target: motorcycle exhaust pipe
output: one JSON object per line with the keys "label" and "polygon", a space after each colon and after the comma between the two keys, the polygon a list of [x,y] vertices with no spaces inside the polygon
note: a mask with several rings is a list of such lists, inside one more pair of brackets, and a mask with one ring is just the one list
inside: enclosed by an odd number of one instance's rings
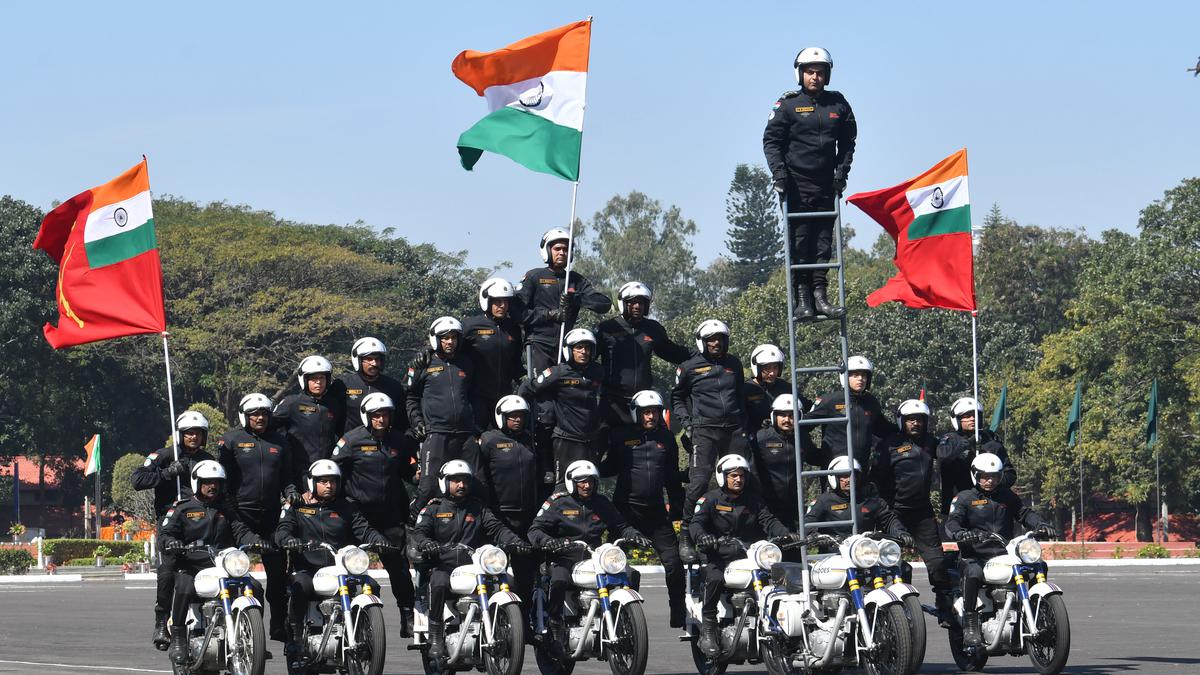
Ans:
{"label": "motorcycle exhaust pipe", "polygon": [[[572,656],[572,660],[578,660],[581,658],[586,646],[586,638],[590,630],[592,624],[596,617],[600,604],[598,600],[593,599],[590,604],[588,613],[582,625],[582,629],[580,640]],[[568,644],[563,647],[569,647],[569,629],[568,631]]]}
{"label": "motorcycle exhaust pipe", "polygon": [[473,621],[478,609],[478,605],[472,604],[469,608],[464,620],[459,624],[459,633],[458,638],[448,660],[448,664],[453,664],[457,662],[468,632],[468,628]]}
{"label": "motorcycle exhaust pipe", "polygon": [[[1006,596],[1005,603],[1001,612],[998,616],[1003,617],[999,628],[997,629],[994,641],[986,645],[987,652],[990,652],[997,648],[1003,636],[1003,627],[1007,620],[1012,607],[1014,595],[1010,593]],[[1019,625],[1016,632],[1020,632]]]}
{"label": "motorcycle exhaust pipe", "polygon": [[818,662],[813,667],[820,668],[825,667],[832,659],[837,640],[837,635],[846,616],[849,606],[849,600],[844,597],[840,599],[837,612],[832,627],[833,627],[831,635],[826,645],[825,652]]}

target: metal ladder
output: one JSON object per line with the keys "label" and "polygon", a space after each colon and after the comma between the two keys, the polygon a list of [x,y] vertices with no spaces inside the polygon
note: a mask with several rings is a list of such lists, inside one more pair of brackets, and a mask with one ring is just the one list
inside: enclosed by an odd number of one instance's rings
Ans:
{"label": "metal ladder", "polygon": [[[821,269],[838,271],[838,304],[845,308],[846,302],[840,197],[831,211],[813,212],[789,212],[786,200],[781,201],[786,270],[787,315],[794,421],[794,446],[796,450],[797,496],[799,511],[798,532],[803,538],[812,530],[850,525],[853,533],[858,534],[856,515],[858,511],[855,481],[851,481],[848,510],[851,519],[816,523],[806,523],[805,478],[834,475],[850,475],[854,463],[850,411],[850,398],[846,368],[849,356],[848,335],[848,311],[839,320],[819,317],[813,321],[839,321],[840,365],[822,366],[798,366],[797,361],[797,320],[794,315],[793,276],[796,272]],[[849,463],[846,469],[834,470],[824,469],[804,470],[800,454],[802,432],[816,426],[840,423],[846,424],[846,450]],[[798,380],[800,375],[835,373],[841,374],[845,405],[843,417],[815,419],[804,419],[799,408],[800,395]],[[833,237],[835,246],[836,259],[827,263],[793,264],[789,225],[796,221],[830,217],[834,219]],[[808,546],[802,546],[802,563],[807,571],[809,564]],[[808,591],[808,572],[804,576],[805,593]]]}

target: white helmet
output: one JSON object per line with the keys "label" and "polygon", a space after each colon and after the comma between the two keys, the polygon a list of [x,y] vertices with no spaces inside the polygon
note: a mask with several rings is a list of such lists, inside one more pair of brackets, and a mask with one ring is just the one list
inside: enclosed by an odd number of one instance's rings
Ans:
{"label": "white helmet", "polygon": [[974,410],[981,419],[984,412],[983,406],[977,400],[972,397],[963,397],[955,400],[951,407],[951,423],[953,428],[957,431],[961,430],[960,417]]}
{"label": "white helmet", "polygon": [[756,380],[759,376],[761,366],[776,363],[781,364],[781,375],[782,373],[782,365],[785,360],[785,356],[780,348],[772,344],[760,344],[754,348],[751,354],[751,371]]}
{"label": "white helmet", "polygon": [[190,485],[193,496],[197,493],[200,480],[218,480],[225,481],[227,477],[224,467],[216,461],[212,460],[202,460],[194,465],[190,474]]}
{"label": "white helmet", "polygon": [[597,342],[593,332],[587,329],[580,328],[576,328],[567,333],[564,340],[563,352],[563,359],[569,362],[571,359],[571,349],[574,345],[582,343],[590,343],[592,346],[593,355],[595,354]]}
{"label": "white helmet", "polygon": [[653,407],[664,408],[664,403],[660,394],[653,390],[643,390],[636,393],[632,398],[630,402],[630,412],[634,419],[634,423],[640,426],[639,413],[639,409]]}
{"label": "white helmet", "polygon": [[181,436],[184,430],[201,428],[204,432],[205,443],[207,441],[207,436],[209,428],[209,422],[203,414],[194,410],[187,410],[178,416],[176,420],[176,444],[181,443]]}
{"label": "white helmet", "polygon": [[627,301],[637,298],[645,298],[647,305],[647,311],[652,298],[652,293],[649,287],[638,281],[626,282],[617,292],[618,302],[618,309],[621,314],[625,314],[626,305]]}
{"label": "white helmet", "polygon": [[980,453],[971,461],[971,477],[974,484],[978,485],[978,475],[985,473],[1000,473],[1004,466],[1003,462],[1000,457],[992,453]]}
{"label": "white helmet", "polygon": [[386,357],[387,349],[383,342],[376,338],[372,337],[365,337],[357,340],[353,345],[351,351],[351,358],[353,367],[357,372],[360,368],[361,358],[373,354],[378,354],[382,357]]}
{"label": "white helmet", "polygon": [[737,469],[741,469],[749,473],[750,466],[746,458],[738,454],[726,454],[718,459],[715,465],[715,473],[718,486],[722,488],[726,488],[726,481],[728,474]]}
{"label": "white helmet", "polygon": [[490,299],[495,298],[514,298],[515,292],[513,285],[505,279],[497,277],[492,277],[484,281],[481,285],[478,296],[478,299],[481,310],[487,313],[490,309]]}
{"label": "white helmet", "polygon": [[438,473],[438,484],[440,492],[443,496],[447,492],[448,480],[450,477],[463,475],[472,476],[472,469],[468,463],[460,459],[451,460],[443,464]]}
{"label": "white helmet", "polygon": [[910,416],[921,415],[925,416],[927,423],[931,415],[930,407],[922,400],[916,399],[909,399],[902,402],[898,408],[896,418],[897,426],[903,427],[903,418]]}
{"label": "white helmet", "polygon": [[359,406],[361,419],[364,427],[370,428],[369,423],[369,418],[371,414],[382,410],[394,410],[395,406],[394,401],[386,394],[382,392],[373,392],[364,397]]}
{"label": "white helmet", "polygon": [[785,413],[795,415],[796,413],[792,394],[781,394],[773,400],[771,408],[772,423],[774,423],[774,417],[779,414]]}
{"label": "white helmet", "polygon": [[522,396],[509,394],[503,397],[497,402],[494,411],[494,418],[498,429],[505,429],[505,416],[515,412],[524,412],[528,416],[531,410],[527,401]]}
{"label": "white helmet", "polygon": [[307,488],[309,493],[315,493],[315,479],[323,477],[336,477],[340,483],[342,477],[342,473],[338,464],[328,459],[321,459],[313,462],[310,466],[307,472],[306,481]]}
{"label": "white helmet", "polygon": [[[830,470],[845,470],[848,465],[848,459],[845,455],[834,458],[827,467]],[[831,488],[836,490],[838,486],[839,475],[827,475],[827,482]],[[861,473],[862,469],[860,464],[857,460],[853,460],[853,470],[856,474]]]}
{"label": "white helmet", "polygon": [[807,64],[818,63],[825,64],[828,68],[827,80],[826,85],[831,79],[833,64],[832,58],[830,54],[826,49],[819,47],[806,47],[799,52],[796,57],[794,63],[794,70],[797,83],[802,85],[802,67]]}
{"label": "white helmet", "polygon": [[545,263],[549,264],[550,260],[550,246],[557,241],[566,241],[570,246],[571,242],[570,233],[565,229],[556,227],[549,230],[541,237],[540,250],[542,258]]}
{"label": "white helmet", "polygon": [[586,460],[576,460],[569,465],[564,475],[564,481],[567,491],[572,495],[576,494],[577,482],[583,478],[590,477],[597,481],[599,478],[599,471],[593,462]]}
{"label": "white helmet", "polygon": [[872,363],[866,356],[856,355],[848,358],[845,372],[839,375],[841,383],[846,386],[846,377],[849,372],[864,371],[868,373],[866,388],[870,389],[874,368]]}
{"label": "white helmet", "polygon": [[448,333],[457,332],[461,335],[463,328],[461,322],[453,317],[447,316],[443,316],[434,320],[431,324],[428,334],[428,339],[430,348],[436,351],[440,348],[438,341],[440,337]]}
{"label": "white helmet", "polygon": [[247,426],[247,414],[256,410],[266,409],[269,415],[272,408],[272,401],[264,394],[256,392],[243,396],[239,403],[238,412],[238,418],[240,423],[243,428]]}
{"label": "white helmet", "polygon": [[327,359],[319,355],[311,355],[302,360],[299,367],[298,381],[302,391],[306,391],[306,381],[309,376],[317,374],[324,373],[328,375],[332,374],[332,365]]}
{"label": "white helmet", "polygon": [[721,334],[726,336],[727,342],[730,335],[730,329],[724,322],[714,319],[708,319],[699,324],[694,334],[697,350],[703,353],[705,348],[704,343],[705,339],[714,335]]}

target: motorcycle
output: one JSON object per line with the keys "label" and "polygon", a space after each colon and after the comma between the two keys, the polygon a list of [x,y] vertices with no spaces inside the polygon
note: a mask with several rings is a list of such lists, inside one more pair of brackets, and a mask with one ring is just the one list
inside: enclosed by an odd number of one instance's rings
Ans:
{"label": "motorcycle", "polygon": [[334,565],[319,568],[313,578],[314,597],[310,602],[300,634],[294,634],[296,627],[289,622],[288,644],[294,646],[297,652],[288,654],[288,669],[294,675],[336,671],[356,675],[378,675],[382,672],[386,655],[386,635],[381,601],[376,594],[375,583],[367,574],[370,563],[369,550],[383,550],[391,547],[375,545],[350,545],[337,549],[326,543],[306,545],[299,550],[328,549],[334,556]]}
{"label": "motorcycle", "polygon": [[585,542],[575,541],[573,545],[585,548],[591,554],[588,559],[575,563],[571,572],[571,580],[576,589],[566,594],[562,614],[567,633],[566,640],[558,645],[566,653],[562,659],[556,659],[550,644],[560,637],[552,634],[548,627],[549,563],[542,564],[533,599],[534,643],[537,664],[542,675],[570,675],[577,662],[590,658],[607,661],[613,675],[644,675],[648,660],[648,636],[642,596],[629,586],[629,573],[626,554],[620,547],[624,540],[618,539],[594,549]]}
{"label": "motorcycle", "polygon": [[1023,534],[1005,542],[1002,536],[992,533],[990,539],[1005,544],[1006,553],[987,560],[984,566],[984,583],[979,592],[977,607],[980,617],[982,645],[969,648],[962,643],[963,598],[958,597],[953,605],[959,625],[949,629],[949,644],[953,658],[960,669],[970,672],[982,670],[990,656],[1006,654],[1017,656],[1027,653],[1036,671],[1042,675],[1055,675],[1064,668],[1070,652],[1070,626],[1062,589],[1046,580],[1048,568],[1042,557],[1041,545],[1033,534]]}
{"label": "motorcycle", "polygon": [[487,545],[474,549],[462,543],[441,545],[439,552],[461,548],[471,556],[471,564],[457,566],[450,574],[450,593],[442,610],[448,657],[439,663],[428,656],[428,613],[431,609],[423,599],[416,602],[413,643],[409,648],[422,650],[422,664],[426,675],[441,675],[470,668],[484,671],[490,675],[518,675],[523,667],[525,622],[521,611],[520,598],[509,589],[508,556],[501,547]]}
{"label": "motorcycle", "polygon": [[194,580],[195,597],[189,606],[184,626],[171,626],[172,632],[183,629],[188,637],[188,662],[183,667],[172,665],[175,675],[228,672],[238,675],[260,675],[264,672],[266,655],[266,638],[263,623],[263,606],[253,592],[248,550],[258,550],[256,546],[218,548],[193,544],[183,550],[206,551],[213,560],[213,566],[199,571]]}
{"label": "motorcycle", "polygon": [[[888,540],[880,540],[880,560],[878,565],[872,569],[872,586],[876,589],[885,588],[894,595],[902,600],[911,635],[911,648],[909,666],[906,673],[918,673],[923,665],[926,649],[927,633],[924,614],[929,613],[937,617],[936,608],[924,606],[921,602],[918,590],[911,584],[912,567],[901,559],[900,547],[896,542]],[[883,536],[878,533],[867,533],[868,537],[877,538]]]}

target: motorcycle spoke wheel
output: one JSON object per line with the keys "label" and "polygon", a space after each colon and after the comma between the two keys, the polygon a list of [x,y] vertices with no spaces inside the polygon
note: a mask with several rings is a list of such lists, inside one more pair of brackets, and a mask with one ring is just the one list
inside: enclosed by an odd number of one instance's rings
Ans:
{"label": "motorcycle spoke wheel", "polygon": [[948,641],[952,657],[958,669],[964,672],[977,672],[982,671],[988,660],[988,654],[985,648],[981,647],[977,648],[973,654],[968,655],[963,644],[963,635],[961,629],[953,628],[948,631]]}
{"label": "motorcycle spoke wheel", "polygon": [[1070,627],[1065,603],[1061,595],[1053,594],[1048,596],[1038,596],[1033,602],[1033,609],[1036,623],[1034,627],[1036,634],[1028,640],[1028,651],[1031,662],[1040,675],[1055,675],[1063,669],[1069,656],[1070,644]]}
{"label": "motorcycle spoke wheel", "polygon": [[386,635],[382,609],[373,605],[359,609],[355,616],[355,640],[357,647],[355,652],[347,655],[347,669],[355,675],[378,675],[382,673],[386,656]]}
{"label": "motorcycle spoke wheel", "polygon": [[907,675],[911,656],[911,634],[906,615],[902,604],[897,603],[881,607],[875,606],[869,609],[868,618],[872,621],[873,651],[869,653],[859,652],[866,657],[860,657],[860,664],[869,675]]}
{"label": "motorcycle spoke wheel", "polygon": [[235,675],[262,675],[265,669],[266,639],[261,609],[253,608],[240,610],[235,618],[233,640],[239,655],[230,655],[229,662],[230,671]]}
{"label": "motorcycle spoke wheel", "polygon": [[908,673],[919,673],[925,657],[927,637],[925,617],[918,594],[905,596],[903,602],[906,616],[909,622],[911,637],[911,646],[909,666],[907,670]]}
{"label": "motorcycle spoke wheel", "polygon": [[643,608],[640,603],[631,603],[627,605],[614,606],[617,613],[615,643],[610,643],[609,666],[613,675],[642,675],[646,669],[648,658],[648,630]]}
{"label": "motorcycle spoke wheel", "polygon": [[524,655],[524,619],[519,606],[514,603],[500,607],[497,611],[493,628],[494,647],[484,651],[484,663],[488,675],[517,675],[522,671]]}
{"label": "motorcycle spoke wheel", "polygon": [[790,650],[786,638],[773,636],[766,640],[761,642],[762,650],[762,659],[769,675],[799,675],[802,671],[791,666],[792,662],[790,658]]}
{"label": "motorcycle spoke wheel", "polygon": [[695,667],[697,671],[698,675],[723,675],[726,671],[728,664],[718,661],[710,661],[699,646],[699,637],[691,642],[691,650]]}

